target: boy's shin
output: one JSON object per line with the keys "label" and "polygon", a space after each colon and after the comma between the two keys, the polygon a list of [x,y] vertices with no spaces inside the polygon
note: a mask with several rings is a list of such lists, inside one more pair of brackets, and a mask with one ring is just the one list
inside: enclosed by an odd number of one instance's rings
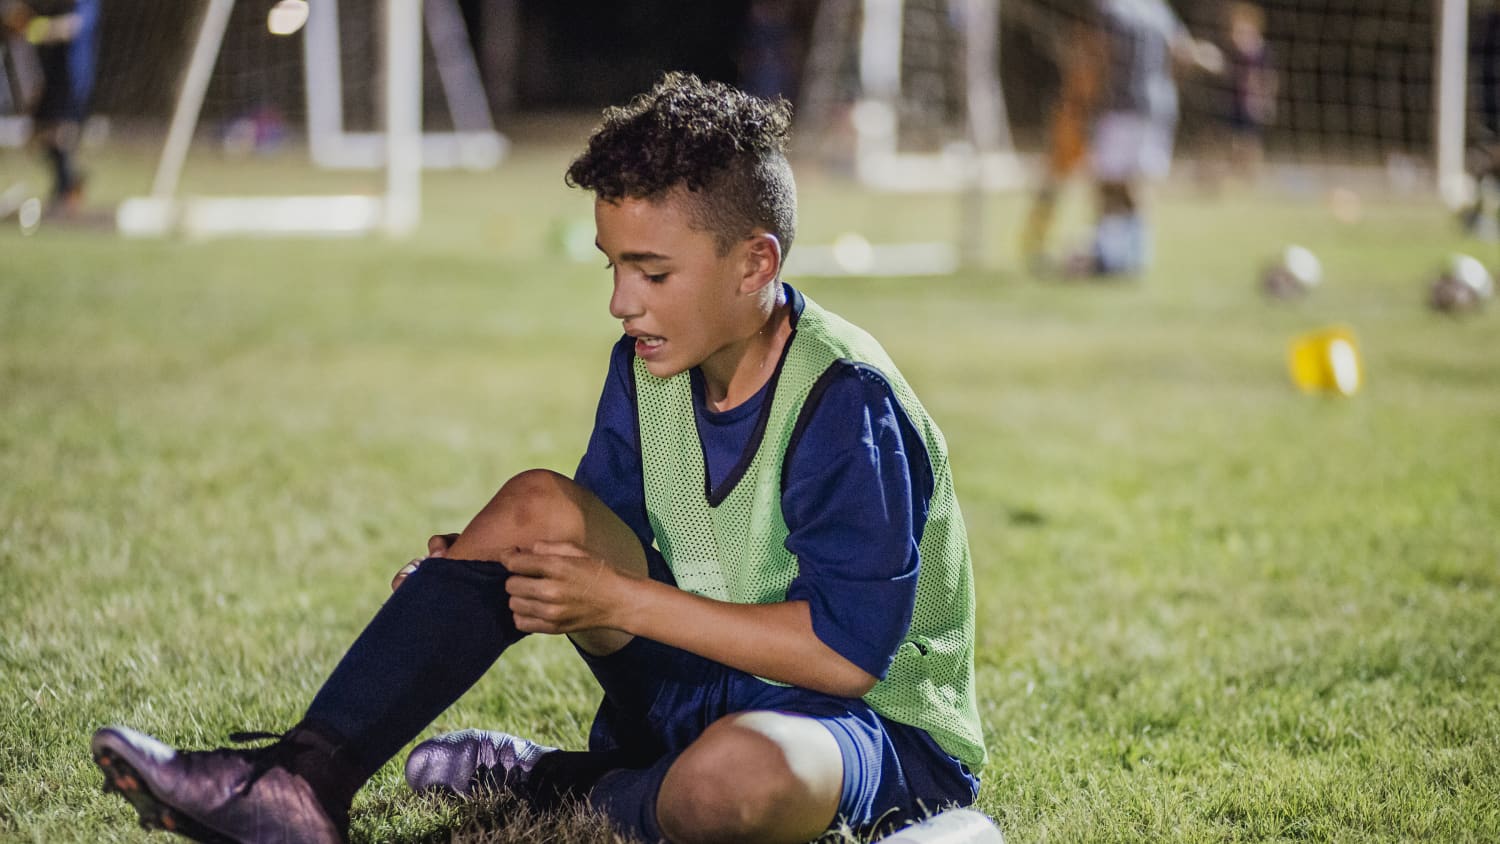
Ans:
{"label": "boy's shin", "polygon": [[358,777],[360,785],[475,683],[507,647],[523,637],[514,624],[505,587],[508,572],[500,563],[430,558],[395,590],[343,657],[312,702],[302,723],[333,737],[351,778]]}

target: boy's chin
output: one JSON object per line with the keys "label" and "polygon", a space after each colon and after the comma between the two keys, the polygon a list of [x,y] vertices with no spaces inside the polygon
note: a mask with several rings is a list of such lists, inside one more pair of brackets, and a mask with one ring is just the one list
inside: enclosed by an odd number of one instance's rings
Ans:
{"label": "boy's chin", "polygon": [[665,380],[675,376],[685,371],[691,367],[680,362],[671,360],[644,360],[644,365],[647,372],[658,379]]}

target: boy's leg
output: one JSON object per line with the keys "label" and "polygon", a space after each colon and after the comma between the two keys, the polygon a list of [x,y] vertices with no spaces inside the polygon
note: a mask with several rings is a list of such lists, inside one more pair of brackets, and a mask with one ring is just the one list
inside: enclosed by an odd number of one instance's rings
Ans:
{"label": "boy's leg", "polygon": [[657,818],[663,832],[672,842],[797,842],[815,838],[829,827],[836,815],[843,792],[843,763],[839,745],[827,728],[813,718],[767,711],[754,711],[728,716],[712,724],[671,766],[664,777],[656,804]]}
{"label": "boy's leg", "polygon": [[886,722],[865,703],[772,684],[693,654],[639,638],[614,656],[585,658],[607,695],[589,742],[595,750],[626,750],[632,760],[575,790],[619,825],[645,840],[808,840],[825,830],[836,817],[857,830],[887,828],[952,803],[965,805],[974,801],[976,780],[922,731]]}
{"label": "boy's leg", "polygon": [[820,696],[804,690],[768,688],[757,696],[762,706],[718,719],[680,755],[667,757],[652,770],[615,772],[601,779],[589,797],[590,803],[649,841],[664,838],[674,842],[721,841],[801,841],[818,837],[837,821],[863,835],[879,835],[950,806],[971,804],[977,796],[978,779],[920,730],[886,721],[861,702]]}
{"label": "boy's leg", "polygon": [[802,842],[818,837],[834,822],[845,790],[843,752],[830,730],[813,717],[761,710],[731,714],[714,722],[684,750],[642,770],[619,770],[602,776],[589,794],[588,801],[622,827],[650,840],[664,839],[679,844],[698,842]]}
{"label": "boy's leg", "polygon": [[[454,546],[461,554],[429,560],[394,593],[354,643],[319,692],[303,721],[269,752],[221,750],[204,753],[178,753],[139,734],[108,728],[96,734],[95,753],[109,784],[124,792],[143,814],[186,819],[209,832],[235,838],[253,819],[255,836],[267,837],[283,807],[304,802],[309,791],[341,831],[352,795],[371,774],[475,682],[504,649],[521,637],[510,614],[504,584],[507,573],[496,561],[508,549],[546,540],[575,542],[605,558],[645,566],[643,553],[633,533],[594,497],[562,476],[537,470],[512,478],[471,522]],[[619,646],[617,633],[594,640],[595,647]],[[286,797],[259,793],[274,784]],[[287,831],[299,828],[295,819],[287,818]],[[622,533],[630,542],[619,548]]]}
{"label": "boy's leg", "polygon": [[[561,784],[607,815],[617,826],[646,841],[781,841],[808,840],[824,831],[835,817],[846,788],[844,759],[851,755],[820,719],[787,713],[837,717],[848,714],[851,702],[799,689],[773,685],[697,655],[647,639],[637,639],[615,654],[583,657],[606,694],[590,737],[591,757],[624,756],[616,770],[597,773],[592,781],[563,775]],[[549,766],[565,754],[557,752],[537,764],[532,777],[540,782],[555,778]]]}
{"label": "boy's leg", "polygon": [[[644,550],[637,535],[594,494],[567,477],[541,469],[524,472],[509,481],[474,518],[448,550],[448,558],[498,560],[503,553],[544,541],[573,543],[623,570],[645,575],[648,571]],[[570,638],[589,654],[603,655],[615,652],[634,637],[617,630],[590,630],[570,634]]]}
{"label": "boy's leg", "polygon": [[[542,541],[573,542],[606,559],[645,570],[644,554],[633,532],[594,495],[563,476],[543,470],[532,470],[512,478],[471,521],[442,558],[430,558],[397,589],[345,656],[311,704],[305,720],[325,726],[344,738],[370,775],[476,682],[506,647],[523,636],[515,628],[504,586],[508,573],[498,561],[506,552]],[[584,648],[617,649],[631,638],[617,631],[591,631],[574,635]]]}

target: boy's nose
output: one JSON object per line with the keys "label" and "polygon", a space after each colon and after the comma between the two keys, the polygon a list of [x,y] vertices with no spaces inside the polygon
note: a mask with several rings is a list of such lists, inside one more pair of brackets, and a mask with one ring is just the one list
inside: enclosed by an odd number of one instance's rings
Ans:
{"label": "boy's nose", "polygon": [[623,280],[617,275],[615,279],[609,305],[610,314],[616,319],[625,320],[638,316],[642,313],[638,297],[633,294],[628,280]]}

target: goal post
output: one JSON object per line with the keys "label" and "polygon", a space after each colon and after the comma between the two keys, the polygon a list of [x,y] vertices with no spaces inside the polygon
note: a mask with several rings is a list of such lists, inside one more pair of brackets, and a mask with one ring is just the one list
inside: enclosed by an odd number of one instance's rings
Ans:
{"label": "goal post", "polygon": [[[998,38],[999,0],[949,0],[932,4],[926,20],[943,19],[923,32],[907,33],[907,17],[911,4],[905,0],[861,0],[858,48],[859,94],[852,111],[856,176],[866,186],[885,191],[954,192],[978,186],[988,189],[1010,189],[1019,186],[1023,173],[1010,142],[998,72]],[[913,66],[928,79],[942,78],[948,88],[937,95],[954,106],[949,136],[932,138],[930,149],[904,149],[902,119],[911,109],[913,99],[931,96],[931,91],[914,90],[907,77]],[[960,62],[941,47],[950,36]]]}
{"label": "goal post", "polygon": [[[434,48],[438,74],[455,130],[421,132],[420,143],[424,169],[489,169],[498,165],[508,151],[508,142],[494,127],[475,57],[467,42],[468,34],[456,0],[423,0],[415,17],[406,9],[401,29],[390,32],[385,39],[389,62],[394,40],[411,41],[406,50],[415,50],[414,78],[421,79],[421,38],[410,38],[410,33],[421,33],[424,25]],[[311,157],[318,166],[329,169],[378,169],[385,164],[386,137],[383,133],[348,131],[344,124],[344,88],[340,62],[341,50],[338,6],[337,2],[311,2],[304,34],[308,140]]]}
{"label": "goal post", "polygon": [[[345,130],[336,2],[311,2],[303,31],[308,144],[314,165],[332,169],[385,169],[384,194],[233,197],[179,197],[180,178],[236,0],[206,0],[149,197],[125,199],[116,212],[117,229],[126,236],[161,236],[176,233],[200,237],[235,235],[286,236],[354,236],[377,231],[396,238],[413,232],[421,219],[421,175],[424,168],[488,169],[497,165],[507,151],[507,141],[494,128],[455,0],[385,0],[381,25],[384,132],[350,132]],[[424,8],[427,32],[442,59],[439,72],[457,132],[422,131]]]}
{"label": "goal post", "polygon": [[1434,134],[1436,187],[1443,202],[1454,210],[1470,200],[1474,187],[1464,165],[1465,154],[1468,80],[1467,69],[1469,1],[1465,0],[1434,0],[1438,5],[1438,21],[1435,56],[1436,101]]}
{"label": "goal post", "polygon": [[1000,75],[1000,0],[824,0],[815,19],[805,90],[799,109],[799,130],[839,160],[862,186],[880,192],[952,194],[957,198],[959,226],[951,240],[873,245],[856,232],[847,232],[830,246],[799,246],[799,269],[823,275],[945,275],[982,262],[989,234],[985,217],[986,193],[1020,189],[1028,178],[1013,145]]}

